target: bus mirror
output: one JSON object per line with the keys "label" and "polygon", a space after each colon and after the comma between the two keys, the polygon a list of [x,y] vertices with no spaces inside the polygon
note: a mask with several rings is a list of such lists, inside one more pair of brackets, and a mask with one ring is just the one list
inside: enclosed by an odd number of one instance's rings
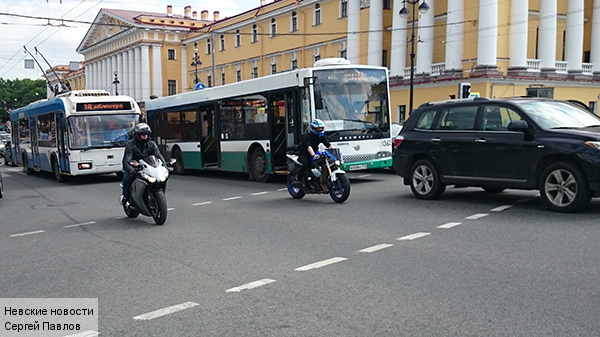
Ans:
{"label": "bus mirror", "polygon": [[318,90],[316,86],[314,92],[315,108],[316,110],[320,110],[323,109],[323,103],[322,96],[320,88]]}

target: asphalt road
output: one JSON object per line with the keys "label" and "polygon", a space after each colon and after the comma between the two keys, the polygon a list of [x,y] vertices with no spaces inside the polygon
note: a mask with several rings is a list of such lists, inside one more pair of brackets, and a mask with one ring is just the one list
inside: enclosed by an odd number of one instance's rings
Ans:
{"label": "asphalt road", "polygon": [[18,168],[0,166],[5,182],[5,198],[0,199],[0,298],[99,298],[99,333],[103,336],[600,336],[600,298],[599,281],[600,199],[594,200],[587,211],[576,214],[559,214],[546,211],[536,191],[509,191],[490,195],[479,189],[448,189],[440,201],[418,201],[396,175],[383,171],[351,173],[352,193],[346,204],[336,204],[326,195],[309,195],[301,200],[291,199],[286,190],[283,178],[262,184],[247,180],[247,175],[204,172],[170,178],[167,195],[170,211],[165,226],[156,226],[148,217],[126,218],[118,202],[119,182],[115,176],[76,178],[64,183],[55,182],[50,174],[23,175]]}

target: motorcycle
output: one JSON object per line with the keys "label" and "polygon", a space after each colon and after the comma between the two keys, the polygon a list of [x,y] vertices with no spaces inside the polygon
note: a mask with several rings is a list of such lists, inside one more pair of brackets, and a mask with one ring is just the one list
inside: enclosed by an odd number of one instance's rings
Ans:
{"label": "motorcycle", "polygon": [[317,158],[312,163],[311,169],[305,171],[305,177],[297,177],[299,169],[302,165],[298,160],[299,153],[296,146],[287,149],[286,155],[291,169],[287,179],[287,188],[290,195],[296,199],[301,199],[307,194],[329,194],[333,201],[337,203],[343,203],[349,198],[351,188],[349,180],[344,171],[339,168],[343,161],[343,157],[339,149],[328,149],[316,152]]}
{"label": "motorcycle", "polygon": [[157,225],[163,225],[167,217],[167,204],[165,195],[166,185],[169,175],[169,171],[166,165],[172,166],[177,159],[172,159],[166,164],[156,157],[152,155],[144,160],[136,161],[132,160],[128,163],[135,169],[137,173],[131,185],[131,192],[129,200],[123,206],[125,214],[130,218],[135,218],[140,214],[152,217]]}

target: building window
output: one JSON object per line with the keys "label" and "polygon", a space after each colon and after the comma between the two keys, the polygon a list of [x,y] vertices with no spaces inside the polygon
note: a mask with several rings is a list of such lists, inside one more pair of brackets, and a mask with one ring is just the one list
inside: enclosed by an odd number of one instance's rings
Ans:
{"label": "building window", "polygon": [[383,9],[386,10],[390,10],[391,8],[391,0],[383,0]]}
{"label": "building window", "polygon": [[220,51],[224,51],[225,49],[225,39],[224,35],[220,35]]}
{"label": "building window", "polygon": [[340,18],[347,18],[348,16],[348,0],[341,0],[340,3]]}
{"label": "building window", "polygon": [[533,97],[535,97],[554,98],[554,88],[527,88],[526,91],[526,96]]}
{"label": "building window", "polygon": [[251,78],[255,79],[253,78],[258,78],[258,70],[257,61],[254,61],[253,64],[252,72],[251,77]]}
{"label": "building window", "polygon": [[169,96],[178,94],[177,93],[177,81],[175,80],[168,80],[168,94]]}
{"label": "building window", "polygon": [[275,58],[274,56],[271,60],[271,74],[276,74],[277,72],[277,70]]}
{"label": "building window", "polygon": [[320,48],[315,48],[314,50],[314,54],[313,63],[320,60],[321,59],[320,52]]}
{"label": "building window", "polygon": [[290,69],[294,69],[298,68],[296,56],[296,52],[292,53],[290,65]]}
{"label": "building window", "polygon": [[271,20],[270,29],[270,36],[271,38],[275,38],[277,35],[277,26],[276,21],[274,18]]}
{"label": "building window", "polygon": [[298,30],[298,17],[296,12],[294,11],[292,14],[290,21],[290,31],[293,32],[297,32]]}
{"label": "building window", "polygon": [[237,47],[241,46],[241,38],[240,31],[238,30],[236,30],[235,41],[235,47]]}
{"label": "building window", "polygon": [[252,43],[258,42],[258,29],[256,24],[254,24],[252,28]]}
{"label": "building window", "polygon": [[207,85],[208,87],[212,87],[213,86],[212,83],[212,77],[210,73],[208,73],[207,78]]}
{"label": "building window", "polygon": [[382,66],[387,67],[388,52],[387,50],[383,50],[382,53]]}
{"label": "building window", "polygon": [[221,71],[221,85],[225,85],[226,84],[225,79],[225,72],[223,68]]}
{"label": "building window", "polygon": [[322,24],[320,4],[316,4],[313,13],[313,26],[317,26]]}
{"label": "building window", "polygon": [[175,54],[175,50],[173,49],[168,49],[168,60],[175,60],[176,58]]}
{"label": "building window", "polygon": [[211,40],[210,37],[208,40],[207,38],[206,47],[206,53],[207,55],[212,53],[212,49]]}
{"label": "building window", "polygon": [[239,82],[242,80],[241,77],[241,72],[240,65],[237,65],[236,68],[236,81]]}
{"label": "building window", "polygon": [[345,42],[341,42],[340,44],[339,57],[342,58],[346,58],[347,56],[347,52],[345,44]]}

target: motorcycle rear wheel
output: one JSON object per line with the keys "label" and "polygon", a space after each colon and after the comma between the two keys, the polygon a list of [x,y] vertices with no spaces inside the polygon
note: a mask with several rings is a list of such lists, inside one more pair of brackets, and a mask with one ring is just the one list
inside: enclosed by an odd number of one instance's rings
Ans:
{"label": "motorcycle rear wheel", "polygon": [[335,182],[331,183],[329,194],[333,201],[337,203],[341,203],[345,202],[348,198],[350,194],[351,189],[350,184],[348,177],[344,174],[339,174]]}
{"label": "motorcycle rear wheel", "polygon": [[287,188],[290,195],[295,199],[301,199],[305,196],[305,192],[301,189],[298,187],[293,186],[294,179],[295,179],[298,173],[297,169],[296,171],[291,172],[288,176],[287,181]]}
{"label": "motorcycle rear wheel", "polygon": [[162,225],[166,222],[167,216],[167,204],[165,195],[163,190],[157,190],[149,194],[148,208],[154,220],[157,225]]}

